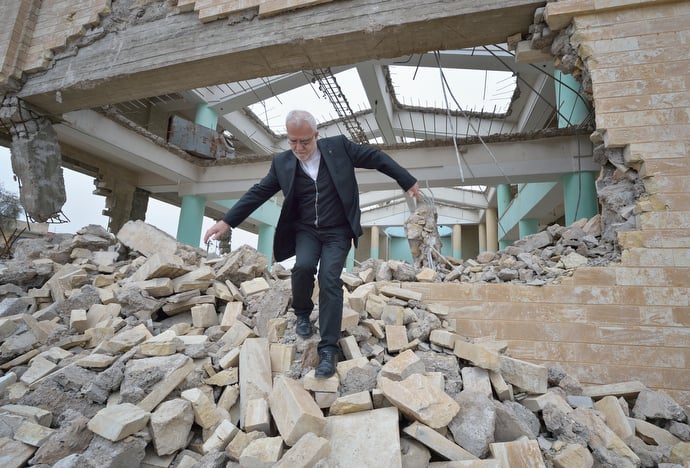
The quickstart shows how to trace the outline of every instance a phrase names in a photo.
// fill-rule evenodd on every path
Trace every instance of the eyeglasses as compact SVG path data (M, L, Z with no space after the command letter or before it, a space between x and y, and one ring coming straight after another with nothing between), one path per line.
M303 146L307 146L309 144L313 141L315 135L312 135L312 136L306 139L288 139L289 145L293 147L298 145L299 143Z

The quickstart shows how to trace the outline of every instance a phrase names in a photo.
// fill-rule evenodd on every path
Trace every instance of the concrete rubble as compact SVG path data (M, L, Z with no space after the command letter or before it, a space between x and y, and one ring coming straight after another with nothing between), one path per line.
M289 306L289 272L277 266L269 272L265 258L246 245L221 258L207 259L205 252L182 245L148 224L130 221L116 237L97 226L87 226L74 235L17 242L13 260L0 264L0 466L109 467L131 466L152 467L466 467L683 467L690 461L690 409L636 381L585 387L558 366L544 367L511 357L505 343L487 338L469 339L456 329L444 306L425 302L419 293L404 288L403 281L476 281L519 281L534 285L556 280L581 264L596 264L607 255L597 243L594 222L585 221L566 228L555 227L528 238L509 250L454 264L452 269L431 274L401 262L369 260L352 273L344 273L345 303L340 360L333 378L314 379L318 334L304 341L294 333L295 316Z

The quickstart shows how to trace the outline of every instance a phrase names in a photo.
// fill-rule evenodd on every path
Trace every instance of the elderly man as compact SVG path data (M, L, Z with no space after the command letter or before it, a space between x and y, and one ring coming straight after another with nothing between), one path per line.
M315 119L308 111L294 110L287 115L286 124L289 145L291 149L274 156L268 174L245 193L226 215L205 233L204 240L216 239L232 227L236 227L257 208L280 190L284 194L284 200L276 229L273 249L275 260L280 261L296 255L292 273L292 306L296 315L296 334L307 339L313 332L310 315L314 306L311 298L318 264L319 297L318 310L320 341L318 345L319 363L314 374L319 378L326 378L335 374L342 318L343 294L340 276L353 241L355 246L362 233L360 222L359 192L354 168L376 169L394 179L409 196L419 198L419 187L416 179L385 153L370 146L355 144L343 136L319 138Z

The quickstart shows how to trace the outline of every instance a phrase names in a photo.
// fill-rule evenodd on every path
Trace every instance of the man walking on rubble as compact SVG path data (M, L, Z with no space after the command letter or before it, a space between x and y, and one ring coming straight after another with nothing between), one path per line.
M273 248L275 260L280 261L296 255L292 273L292 306L297 317L296 332L300 337L307 338L313 334L313 328L309 317L314 305L311 298L318 264L319 298L319 329L321 338L318 345L319 363L314 374L319 378L326 378L335 374L342 318L343 300L341 273L353 241L355 246L362 233L360 222L359 194L354 168L376 169L394 179L409 196L419 198L419 187L416 179L384 152L367 145L355 144L342 135L318 139L316 119L308 111L294 110L287 114L286 127L290 149L274 156L268 174L260 181L248 190L225 216L205 233L204 240L217 239L231 228L236 227L256 209L279 191L283 192L284 200L276 229Z

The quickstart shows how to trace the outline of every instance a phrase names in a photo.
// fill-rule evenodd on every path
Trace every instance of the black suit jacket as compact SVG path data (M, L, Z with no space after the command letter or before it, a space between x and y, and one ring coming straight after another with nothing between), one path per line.
M356 248L358 238L363 232L360 223L359 191L355 175L355 168L375 169L394 179L405 192L416 183L416 179L406 170L385 153L371 146L355 144L343 136L318 139L317 144L324 162L335 185L349 224L355 236L354 241ZM273 248L276 261L281 261L295 255L295 236L294 221L297 217L293 215L294 206L293 187L298 161L290 149L273 157L269 172L262 180L250 188L226 214L222 219L232 227L236 227L256 209L280 190L285 197L276 229Z

